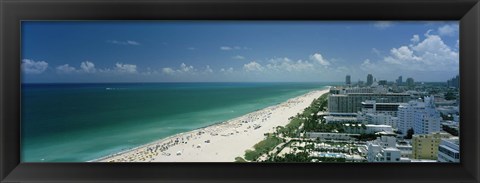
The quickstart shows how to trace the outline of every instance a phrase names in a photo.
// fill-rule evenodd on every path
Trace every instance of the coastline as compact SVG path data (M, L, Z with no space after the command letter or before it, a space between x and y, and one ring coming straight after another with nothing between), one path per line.
M291 98L286 101L276 105L271 106L219 123L207 126L190 131L177 134L149 143L130 149L89 161L90 162L233 162L236 157L243 157L245 150L252 149L253 145L264 139L264 134L273 132L276 126L284 126L289 123L289 118L301 112L310 105L313 100L328 92L330 87L324 89L311 91L305 94ZM233 142L236 145L232 146Z

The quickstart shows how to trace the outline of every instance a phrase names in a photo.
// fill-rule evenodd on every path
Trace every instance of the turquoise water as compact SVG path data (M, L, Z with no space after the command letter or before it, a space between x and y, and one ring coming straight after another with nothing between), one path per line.
M312 90L324 88L328 83L150 83L106 84L23 84L22 89L21 158L22 162L82 162L94 159L160 139L175 134L221 122L276 104L283 102L290 98L304 94Z

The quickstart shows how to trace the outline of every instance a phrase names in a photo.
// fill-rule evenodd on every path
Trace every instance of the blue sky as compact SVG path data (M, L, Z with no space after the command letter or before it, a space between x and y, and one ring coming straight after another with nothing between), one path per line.
M345 75L351 75L353 81L366 80L366 75L370 73L379 80L384 79L392 81L401 75L405 78L412 77L417 81L445 81L459 73L458 22L440 22L360 21L355 22L315 21L121 21L96 21L62 22L28 21L22 23L22 78L25 83L41 82L45 83L68 82L233 82L250 82L254 81L267 82L299 82L306 81L311 82L344 81Z

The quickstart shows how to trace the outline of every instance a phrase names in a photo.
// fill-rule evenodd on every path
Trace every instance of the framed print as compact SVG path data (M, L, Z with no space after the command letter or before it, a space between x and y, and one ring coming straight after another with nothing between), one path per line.
M1 1L2 14L1 85L1 182L8 182L95 181L158 182L181 181L212 182L307 182L311 181L356 182L378 181L383 182L478 182L478 82L479 6L477 1L395 1L387 2L357 1L178 1L73 1Z

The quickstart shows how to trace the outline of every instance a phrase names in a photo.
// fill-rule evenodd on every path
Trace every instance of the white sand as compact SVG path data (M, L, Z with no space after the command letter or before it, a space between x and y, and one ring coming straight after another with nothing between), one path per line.
M313 100L328 92L328 88L324 90L313 91L304 95L289 99L289 100L278 105L268 107L222 123L204 128L191 131L179 134L151 143L105 158L100 159L95 161L108 162L233 162L236 157L243 157L245 150L253 148L254 145L265 138L264 133L273 133L276 126L285 126L290 121L287 119L301 112L310 105Z

